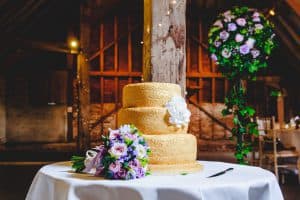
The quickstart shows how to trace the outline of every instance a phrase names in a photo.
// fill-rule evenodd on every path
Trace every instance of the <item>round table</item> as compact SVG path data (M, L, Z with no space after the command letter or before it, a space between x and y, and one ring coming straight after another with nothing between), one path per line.
M91 174L77 174L72 171L70 162L62 162L52 164L42 167L36 175L28 192L26 200L99 200L181 200L221 200L225 199L236 200L279 200L283 199L281 191L275 176L270 172L258 167L245 166L220 162L202 161L198 161L205 167L200 172L183 175L151 175L144 178L132 180L106 180L100 177L96 177ZM222 175L211 178L207 178L208 176L224 170L232 166L235 169Z

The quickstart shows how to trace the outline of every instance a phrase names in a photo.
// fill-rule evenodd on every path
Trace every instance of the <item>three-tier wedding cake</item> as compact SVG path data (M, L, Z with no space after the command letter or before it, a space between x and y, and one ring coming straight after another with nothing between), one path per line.
M123 90L123 106L118 113L118 126L125 124L134 124L138 129L144 133L144 137L150 147L151 151L149 167L152 172L175 173L194 172L201 169L201 165L196 161L197 151L197 144L195 136L191 134L187 134L187 130L190 116L190 112L187 108L186 102L181 95L181 89L179 85L167 83L162 83L149 82L145 83L139 83L126 85Z

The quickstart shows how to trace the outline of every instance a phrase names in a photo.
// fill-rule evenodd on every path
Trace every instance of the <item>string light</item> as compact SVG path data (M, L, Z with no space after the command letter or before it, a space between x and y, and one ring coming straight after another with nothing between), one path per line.
M78 41L74 39L75 40L71 40L70 43L70 47L74 49L77 48L78 48Z
M178 2L176 0L172 0L171 2L172 4L176 4Z
M160 27L163 25L160 23L157 25Z
M276 16L274 15L276 14L274 9L270 9L272 10L269 10L269 14L272 16Z

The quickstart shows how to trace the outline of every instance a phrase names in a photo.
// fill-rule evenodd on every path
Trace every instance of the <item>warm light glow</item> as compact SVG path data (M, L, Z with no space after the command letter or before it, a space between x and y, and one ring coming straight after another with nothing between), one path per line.
M141 40L140 44L144 44L143 40L142 42Z
M178 2L176 0L172 0L171 2L172 4L176 4Z
M160 27L163 25L160 23L157 25Z
M70 47L74 49L78 47L78 42L76 40L72 40L71 42L70 40Z
M275 13L274 9L270 9L272 10L269 10L269 13L271 16L275 16L276 13Z

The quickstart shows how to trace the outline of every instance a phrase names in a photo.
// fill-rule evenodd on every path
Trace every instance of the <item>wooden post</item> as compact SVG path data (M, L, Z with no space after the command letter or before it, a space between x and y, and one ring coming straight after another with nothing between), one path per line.
M144 46L144 66L143 71L144 77L144 81L166 82L179 84L182 88L182 94L185 95L186 79L186 52L185 48L186 42L186 18L185 14L186 10L186 0L144 0L144 6L147 7L144 11L144 31ZM149 65L146 61L150 58L145 57L149 55L145 52L148 48L149 42L147 39L147 34L151 34L151 52L150 76L149 73ZM151 16L152 22L149 22L150 19L149 14L153 15ZM151 30L147 29L151 24ZM149 11L151 7L151 14Z
M88 48L90 43L90 32L91 28L88 20L91 12L90 8L86 7L82 5L80 10L81 14L80 25L80 41L81 51L77 58L77 67L78 101L78 150L83 151L88 149L90 145L89 119L90 111L89 77L89 67L88 56L89 52Z

